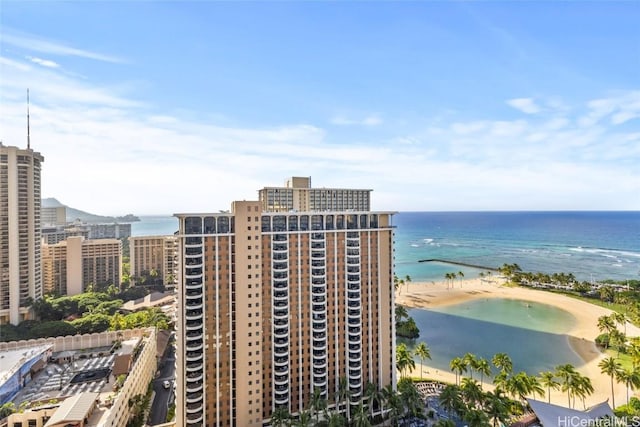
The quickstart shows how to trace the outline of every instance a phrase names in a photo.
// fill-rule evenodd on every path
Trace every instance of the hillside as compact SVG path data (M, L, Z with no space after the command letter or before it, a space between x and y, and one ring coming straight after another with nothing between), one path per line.
M123 216L114 217L112 216L103 216L90 213L64 205L55 198L44 198L42 201L42 207L57 207L64 206L66 209L66 221L71 222L79 219L83 222L88 223L102 223L125 222L132 222L139 221L139 218L134 215L130 214Z

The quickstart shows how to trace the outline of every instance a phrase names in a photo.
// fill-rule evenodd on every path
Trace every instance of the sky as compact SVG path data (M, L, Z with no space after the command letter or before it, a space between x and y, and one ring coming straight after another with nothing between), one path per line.
M0 139L4 145L26 147L26 92L29 88L31 146L45 157L42 175L43 197L54 197L68 206L103 215L217 211L229 208L233 200L256 200L259 188L282 185L289 176L311 176L313 187L372 189L372 209L402 211L565 210L640 210L640 1L515 2L373 1L262 2L168 1L77 2L0 0Z

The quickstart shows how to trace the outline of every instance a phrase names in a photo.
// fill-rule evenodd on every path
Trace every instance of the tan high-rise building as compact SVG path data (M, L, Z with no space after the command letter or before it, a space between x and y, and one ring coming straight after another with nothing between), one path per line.
M313 211L370 211L370 196L371 190L365 189L311 188L311 177L291 177L286 182L284 187L265 187L259 191L259 199L263 210L268 212Z
M173 287L177 283L178 273L178 239L172 235L170 236L151 236L129 237L130 259L130 273L132 284L136 284L137 278L154 276L153 272L155 271L155 276L166 286Z
M335 396L344 386L350 393L352 403L359 402L368 382L380 389L394 382L393 236L392 212L318 210L314 211L282 212L265 211L260 201L233 202L230 213L200 214L178 214L181 273L178 296L177 417L177 426L268 426L273 411L280 406L294 415L308 409L314 390L318 390L331 406L335 406Z
M17 324L29 317L29 301L42 298L42 285L40 251L41 165L44 159L41 154L30 149L22 149L15 147L5 146L0 143L0 324L8 323Z
M61 295L74 295L84 292L87 285L92 284L102 288L112 284L119 288L122 274L122 244L120 240L114 239L104 239L86 240L81 236L76 236L52 245L42 243L42 252L43 278L45 292L56 292Z

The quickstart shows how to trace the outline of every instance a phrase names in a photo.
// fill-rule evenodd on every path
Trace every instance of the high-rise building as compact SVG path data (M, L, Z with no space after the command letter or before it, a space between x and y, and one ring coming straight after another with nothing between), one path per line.
M30 317L29 302L42 297L40 230L41 186L41 165L44 159L41 154L30 149L21 149L17 147L5 146L0 143L0 324L7 323L17 324Z
M371 190L365 189L311 188L311 177L291 177L286 182L284 187L265 187L259 191L259 199L263 210L268 212L311 211L370 211L370 196Z
M392 213L363 210L267 211L261 201L233 202L231 212L206 214L176 214L179 220L180 277L178 289L177 424L185 426L268 426L273 411L281 407L293 415L309 408L311 398L316 390L335 408L335 397L344 391L349 400L336 404L341 411L360 401L369 382L379 389L394 383L393 236ZM346 205L353 203L346 197Z
M43 282L45 292L56 292L62 295L74 295L84 292L89 284L99 287L105 287L112 284L119 287L122 275L122 244L120 240L114 239L98 239L86 240L81 236L75 236L51 245L43 242L42 247Z
M176 237L172 235L170 236L151 236L129 237L130 263L130 276L133 285L139 284L141 278L149 279L154 277L166 286L173 287L176 285L178 276L178 241Z

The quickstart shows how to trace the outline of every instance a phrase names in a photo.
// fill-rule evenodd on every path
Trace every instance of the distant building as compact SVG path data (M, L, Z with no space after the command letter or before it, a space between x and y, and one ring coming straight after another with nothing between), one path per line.
M129 237L130 263L130 275L132 285L140 284L140 278L149 278L155 271L156 279L168 287L175 287L178 275L178 239L174 236L143 236L141 237Z
M57 206L55 207L41 207L41 223L43 228L46 227L64 226L67 223L66 218L66 206Z
M393 212L369 211L369 190L321 190L325 198L313 196L309 178L293 178L290 182L291 198L269 198L281 193L274 186L260 190L260 201L234 201L230 213L178 214L180 273L177 316L176 426L269 426L272 413L279 407L294 415L308 409L315 390L335 409L334 397L344 381L349 397L339 404L339 411L348 411L360 401L369 382L379 389L395 383L395 337L393 325Z
M122 239L130 237L131 233L131 224L127 223L119 224L120 223L104 224L86 224L76 220L75 222L60 226L43 226L42 231L42 238L45 243L50 244L55 244L64 240L70 237L78 236L82 236L86 239Z
M291 177L286 182L284 187L266 187L258 191L262 210L270 212L309 211L345 211L349 210L356 211L370 211L370 196L371 190L361 189L315 188L311 188L311 177Z
M46 292L55 292L61 295L75 295L83 292L89 283L99 286L113 284L119 288L122 275L122 242L116 239L106 239L86 240L83 236L70 237L64 241L51 245L43 243L42 248L42 257L44 288Z
M41 165L44 159L41 154L30 149L22 149L15 147L5 146L0 143L0 324L10 323L17 324L30 317L29 302L41 298L43 293L41 271Z

